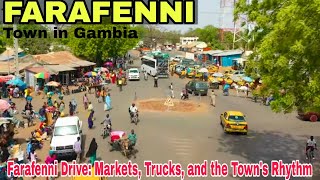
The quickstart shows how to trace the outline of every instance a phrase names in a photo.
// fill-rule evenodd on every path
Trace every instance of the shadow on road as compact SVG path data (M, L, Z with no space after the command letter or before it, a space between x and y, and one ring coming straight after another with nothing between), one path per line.
M306 163L306 159L304 154L305 142L301 140L294 139L291 135L274 132L270 131L260 132L250 131L247 136L231 134L222 134L219 140L220 147L218 151L232 154L240 157L246 159L246 163L257 163L262 160L264 162L269 164L273 160L282 160L286 163L290 163L294 160L300 160L301 163ZM316 170L319 169L319 165L318 161L313 163L314 169L314 173L315 179L319 179L319 172ZM240 178L243 179L250 179L248 178ZM308 137L307 135L302 137ZM277 179L276 177L271 179ZM305 179L304 177L299 179Z
M223 134L219 139L220 147L219 151L226 152L242 157L253 163L257 162L261 160L267 162L274 160L282 160L286 162L290 162L293 160L300 159L302 154L304 150L305 145L303 141L298 140L294 139L291 135L281 134L277 132L273 132L267 131L262 133L258 132L250 131L248 135L244 136L232 134Z

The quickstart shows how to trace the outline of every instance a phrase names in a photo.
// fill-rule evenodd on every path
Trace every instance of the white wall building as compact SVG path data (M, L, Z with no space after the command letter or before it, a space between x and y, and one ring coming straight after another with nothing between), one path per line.
M188 45L186 44L197 42L199 38L197 37L180 37L180 44L183 45Z

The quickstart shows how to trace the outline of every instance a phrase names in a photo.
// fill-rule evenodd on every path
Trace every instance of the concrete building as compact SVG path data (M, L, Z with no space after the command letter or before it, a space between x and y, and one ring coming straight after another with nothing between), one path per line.
M180 45L188 45L186 44L197 42L199 38L197 37L180 37Z

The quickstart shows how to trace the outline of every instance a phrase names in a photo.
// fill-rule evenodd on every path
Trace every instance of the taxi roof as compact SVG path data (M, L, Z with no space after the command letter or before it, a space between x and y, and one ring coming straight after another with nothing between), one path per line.
M229 114L228 115L239 116L243 116L245 115L241 112L239 111L225 111Z

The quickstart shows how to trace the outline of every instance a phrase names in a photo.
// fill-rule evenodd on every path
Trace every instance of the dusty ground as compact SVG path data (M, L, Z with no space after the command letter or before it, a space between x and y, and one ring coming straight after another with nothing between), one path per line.
M174 112L186 112L190 113L199 112L204 112L208 111L208 107L206 104L188 100L187 101L174 99L173 102L173 106L171 107L164 105L166 101L166 99L145 99L147 100L143 100L137 101L137 107L138 105L140 111L157 112L171 111Z

